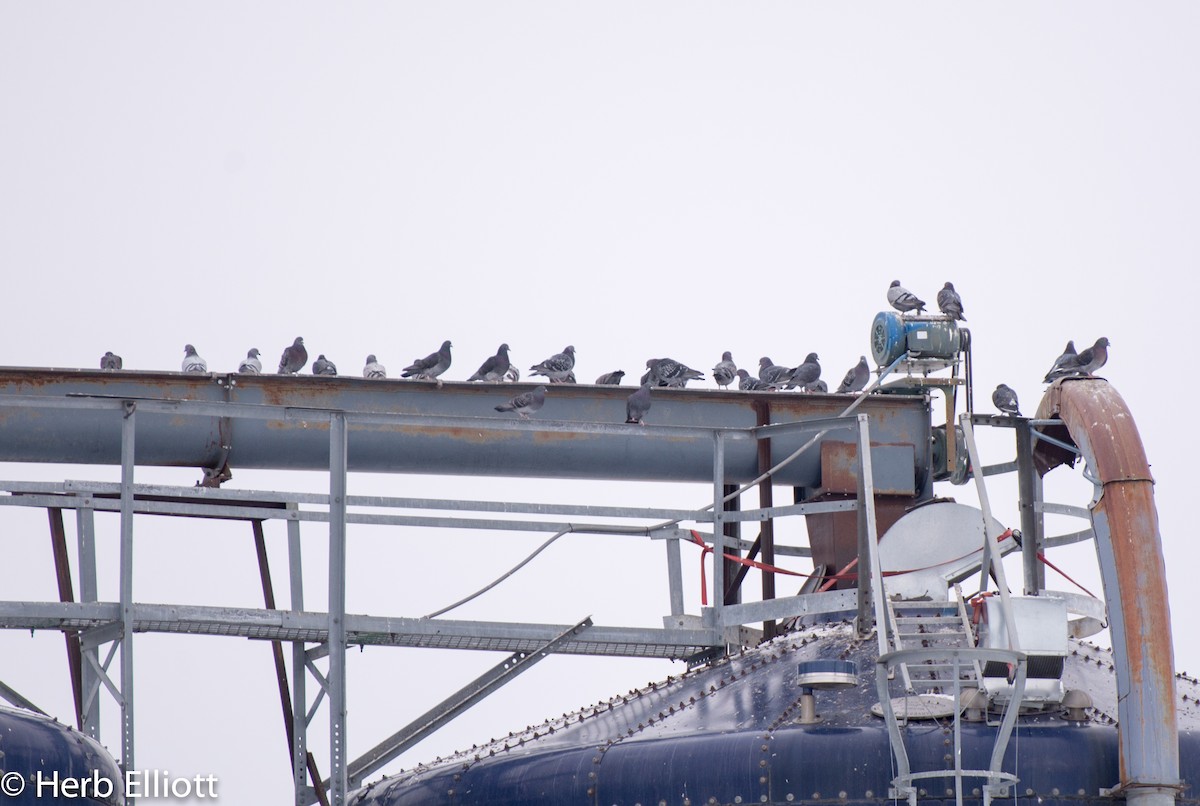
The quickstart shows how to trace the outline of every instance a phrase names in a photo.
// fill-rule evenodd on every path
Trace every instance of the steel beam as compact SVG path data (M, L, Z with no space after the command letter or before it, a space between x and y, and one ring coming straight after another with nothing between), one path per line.
M346 585L347 425L344 414L334 412L329 421L329 475L330 493L328 610L329 692L330 768L330 801L333 806L344 806L348 792L346 734L347 730L346 631L346 614L345 607Z
M134 755L134 665L133 646L134 618L133 581L133 540L135 447L136 403L125 403L123 407L124 416L121 430L120 567L119 578L120 600L120 621L122 625L121 651L121 681L122 767L127 770L137 770Z

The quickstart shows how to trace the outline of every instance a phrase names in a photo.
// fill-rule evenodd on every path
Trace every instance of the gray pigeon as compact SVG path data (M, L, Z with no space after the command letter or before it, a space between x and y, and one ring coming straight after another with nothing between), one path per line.
M238 373L245 374L261 374L262 368L260 357L260 351L256 348L251 348L247 353L246 358L241 361L238 367Z
M753 377L744 369L738 369L737 374L739 381L739 389L745 391L774 391L777 389L774 385Z
M887 299L891 306L902 313L913 311L923 314L926 303L900 285L900 280L894 280L887 291Z
M1067 343L1063 353L1055 360L1051 368L1044 378L1044 382L1049 383L1058 378L1070 373L1077 364L1078 356L1073 340L1069 340Z
M316 360L312 363L312 374L324 376L337 376L337 371L335 364L327 359L323 354L320 354Z
M468 378L468 382L478 381L501 382L509 371L511 364L508 353L509 349L508 343L502 343L495 354L486 359L476 372Z
M108 350L100 361L100 368L104 370L120 370L123 366L123 359L119 356Z
M704 374L670 358L653 358L646 361L649 375L642 380L643 385L649 380L653 385L683 388L689 380L704 379Z
M725 388L731 385L737 377L737 368L732 358L730 350L722 353L722 360L713 367L712 371L714 380L720 387Z
M1089 375L1093 374L1107 363L1109 340L1105 337L1100 337L1092 347L1087 348L1080 352L1077 358L1077 371Z
M620 385L625 374L624 371L619 370L607 373L606 373L598 377L595 382L596 385Z
M789 389L799 386L804 391L811 391L810 386L819 380L821 372L818 355L814 352L807 355L803 363L790 371L790 376L784 389Z
M182 364L182 371L186 373L207 373L207 363L196 351L195 347L190 344L186 344L184 350L185 355Z
M644 425L644 417L651 406L651 382L646 382L628 397L626 409L627 413L626 424L637 424Z
M285 348L282 354L277 372L277 374L295 374L303 368L307 362L308 355L302 337L296 337L292 345Z
M515 365L511 365L502 379L505 382L518 382L520 379L520 371Z
M824 380L819 379L802 387L802 391L812 393L828 393L828 385Z
M564 350L533 366L530 369L532 375L542 375L546 377L553 383L573 382L567 379L572 373L575 362L575 348L571 345L567 345Z
M836 392L840 394L852 393L860 391L867 385L870 373L868 364L865 355L860 357L860 361L846 373L842 381Z
M793 370L787 367L775 364L768 356L760 357L758 378L765 383L773 386L783 384L790 380Z
M367 356L363 372L363 377L369 379L386 379L386 368L378 362L377 358L373 353Z
M540 410L544 404L546 391L545 385L540 385L531 391L525 392L514 397L506 403L495 406L495 410L501 412L515 411L523 419L528 419L530 414Z
M1016 416L1020 416L1018 398L1016 392L1010 387L1005 384L1001 383L996 388L992 394L992 400L997 409L1008 415Z
M402 377L419 379L435 380L440 389L442 382L439 377L451 365L451 341L445 340L438 351L430 354L424 358L415 360L402 371Z
M963 314L963 308L961 298L954 288L952 282L946 282L943 288L938 292L937 299L937 303L940 311L954 320L966 321L966 317Z

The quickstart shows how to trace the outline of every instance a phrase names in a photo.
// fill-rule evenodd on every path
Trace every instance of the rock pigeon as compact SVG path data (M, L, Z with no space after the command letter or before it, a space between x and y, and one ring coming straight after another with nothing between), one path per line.
M704 374L670 358L653 358L646 361L649 375L642 380L643 385L648 381L655 385L670 387L684 387L689 380L704 379Z
M508 343L502 343L495 354L486 359L476 372L468 378L468 382L478 381L499 382L503 380L511 365L508 353L509 349Z
M900 280L894 280L887 291L887 298L892 307L903 313L915 310L919 313L923 313L926 303L900 285Z
M186 373L205 373L208 371L206 362L196 351L195 347L190 344L186 344L184 350L185 354L182 363L182 371Z
M247 353L246 358L241 361L236 372L243 374L261 374L262 368L260 357L260 351L256 348L251 348Z
M996 388L992 394L992 400L997 409L1008 415L1020 416L1018 399L1015 391L1010 387L1005 384L1001 383Z
M828 385L824 380L819 379L802 387L802 391L813 393L828 393Z
M564 350L533 366L530 369L532 375L542 375L546 377L553 383L572 382L567 379L572 373L575 362L575 348L571 345L567 345Z
M373 353L366 357L365 365L363 371L363 377L369 379L386 379L386 368L378 362L377 358Z
M854 393L862 390L867 384L870 374L869 367L865 356L860 356L860 361L847 372L837 390L838 394Z
M620 385L624 376L624 371L619 370L607 373L598 377L595 382L596 385Z
M300 371L306 365L308 356L302 337L297 337L292 345L285 348L282 354L277 372L277 374L294 374Z
M412 364L402 369L402 377L412 377L418 380L423 379L436 381L440 389L442 382L439 377L451 364L451 341L445 340L438 351L423 358L414 360Z
M712 369L713 377L718 386L724 388L730 386L737 377L737 368L732 358L730 350L722 353L722 359Z
M818 355L813 351L807 355L803 363L790 371L790 376L785 387L789 389L799 386L804 391L811 391L810 386L819 380L821 372Z
M626 423L644 425L644 417L651 406L651 382L646 382L628 397L626 409Z
M104 370L118 370L123 368L123 359L119 356L108 350L100 360L100 368Z
M545 385L540 385L533 390L519 394L506 403L495 406L495 410L501 412L515 411L523 419L528 419L530 414L540 410L544 404L546 391Z
M324 354L320 354L316 360L312 364L312 375L337 376L337 370L335 364L327 359Z
M739 389L746 391L775 391L776 387L774 385L753 377L744 369L740 369L736 371L739 379Z
M961 298L954 288L952 282L946 282L943 288L938 292L937 299L937 303L940 311L954 320L966 321L966 317L963 314L963 308Z
M1092 347L1087 348L1080 352L1076 360L1078 372L1089 375L1093 374L1107 363L1109 340L1105 337L1100 337Z
M520 378L520 371L515 365L510 365L502 380L506 382L519 382Z
M1063 353L1055 360L1051 368L1044 378L1044 382L1048 383L1071 372L1077 363L1077 353L1073 340L1069 340L1067 343Z
M768 385L774 386L786 383L791 377L792 369L776 364L767 356L760 357L758 378Z

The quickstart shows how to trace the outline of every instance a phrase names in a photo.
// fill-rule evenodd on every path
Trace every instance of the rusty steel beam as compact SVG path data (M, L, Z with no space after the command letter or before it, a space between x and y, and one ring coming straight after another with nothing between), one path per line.
M74 602L74 597L69 558L67 551L62 509L50 508L47 512L49 521L59 597L61 602ZM83 731L82 656L79 635L77 630L64 630L69 670L75 706L76 727Z
M1120 781L1114 791L1136 806L1170 806L1180 788L1180 778L1172 634L1163 555L1149 463L1133 417L1121 396L1103 378L1064 378L1051 385L1038 408L1037 420L1059 418L1102 490L1091 510L1113 642L1113 656L1117 680ZM1062 452L1039 444L1034 457L1043 468L1066 460Z

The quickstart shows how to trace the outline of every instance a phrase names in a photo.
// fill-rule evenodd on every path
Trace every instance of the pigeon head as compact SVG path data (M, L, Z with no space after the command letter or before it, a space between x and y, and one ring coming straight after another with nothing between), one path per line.
M893 281L892 281L889 287L896 287L900 285L900 281L899 280L895 280Z
M372 363L376 363L377 360L375 354L369 354L366 359L366 363L368 364Z
M722 354L722 361L732 361L731 351L724 351Z
M260 356L260 352L257 348L253 348L247 352L247 358L257 358Z
M298 347L304 344L303 338L298 336L294 341L293 345Z
M506 343L502 343L497 350L503 352L507 352L510 348L508 344Z
M1110 346L1110 343L1107 337L1101 337L1096 342L1095 346L1101 348L1106 348Z
M955 290L953 285L951 282L947 281L944 286L944 289L951 290L951 291Z
M184 348L184 352L188 355L192 354L196 352L196 350L192 344L186 344Z
M815 362L819 360L819 356L814 352L808 354L805 360L805 363L810 363Z

